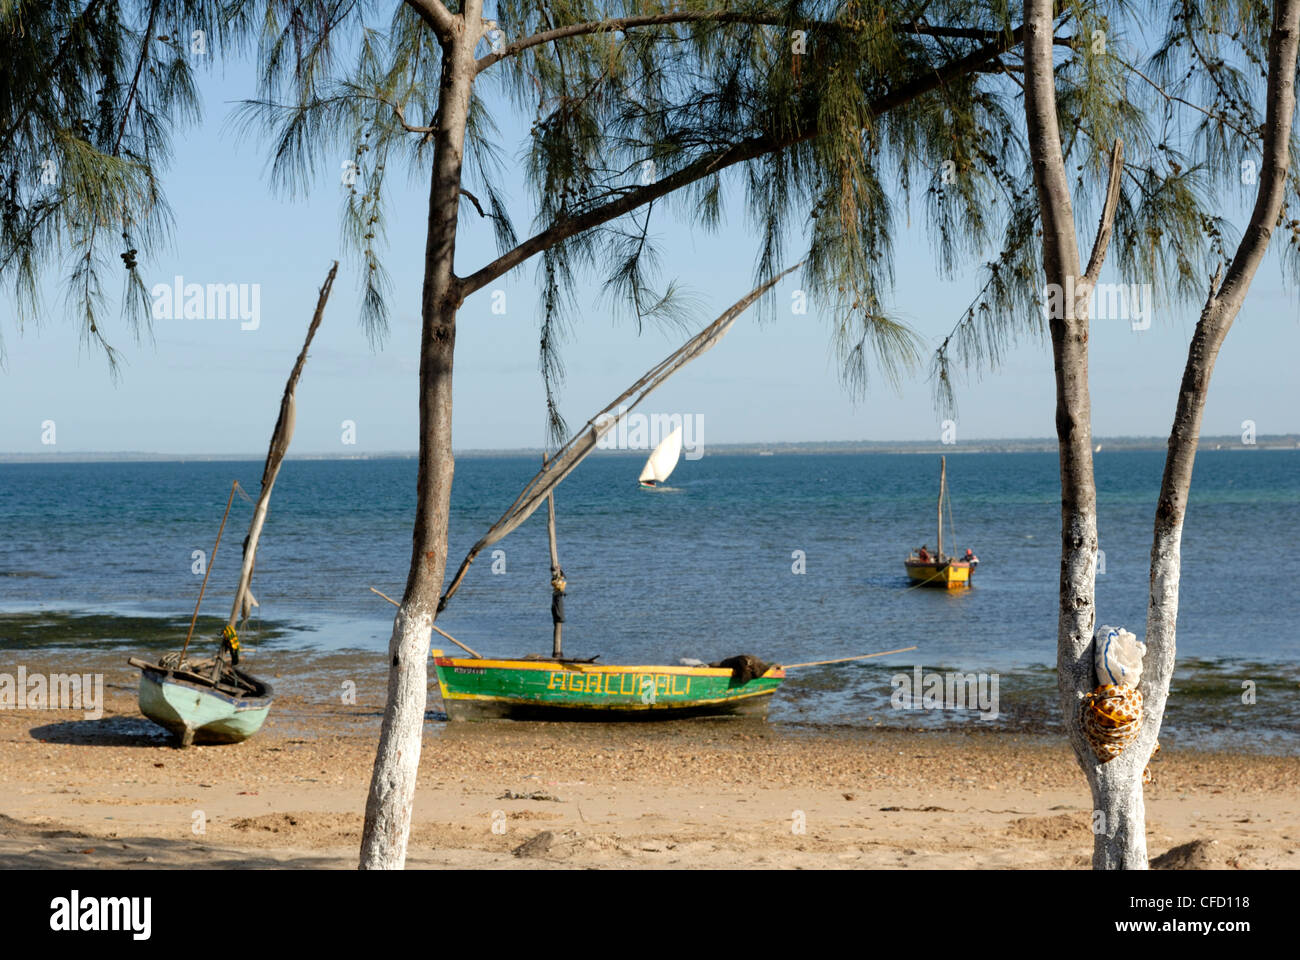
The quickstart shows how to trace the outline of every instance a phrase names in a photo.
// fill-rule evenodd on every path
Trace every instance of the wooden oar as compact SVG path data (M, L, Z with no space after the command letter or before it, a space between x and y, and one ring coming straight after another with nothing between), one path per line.
M910 646L905 648L863 655L834 659L785 665L782 667L786 670L805 667L832 664L876 657L915 650L917 646Z
M448 640L449 640L476 658L482 658L482 656L467 645L459 641L435 625L431 625L433 630ZM400 607L400 603L375 588L371 587L369 589L376 594L394 605Z

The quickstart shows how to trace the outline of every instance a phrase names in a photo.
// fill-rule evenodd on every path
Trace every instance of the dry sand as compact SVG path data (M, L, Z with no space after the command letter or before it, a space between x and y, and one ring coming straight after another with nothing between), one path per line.
M782 727L751 720L677 722L668 724L450 724L431 718L427 724L407 865L522 868L632 867L947 868L1086 867L1091 849L1088 789L1064 743L1016 736ZM380 715L381 680L359 685L357 706L332 703L325 697L281 695L264 730L247 744L173 749L137 711L131 669L108 670L104 718L90 722L71 712L0 710L0 867L354 867ZM1151 766L1157 782L1147 788L1148 845L1157 867L1300 868L1300 758L1164 750ZM511 852L545 832L522 857Z

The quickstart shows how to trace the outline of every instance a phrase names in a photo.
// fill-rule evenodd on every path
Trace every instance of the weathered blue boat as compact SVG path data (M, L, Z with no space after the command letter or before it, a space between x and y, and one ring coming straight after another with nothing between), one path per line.
M292 438L295 421L295 392L311 343L320 323L339 264L334 263L321 290L305 341L286 384L268 452L248 536L245 541L240 575L233 603L215 658L191 661L186 658L205 591L238 484L234 481L183 647L178 653L170 653L153 662L133 657L128 662L142 671L139 689L139 708L145 716L174 734L183 748L196 743L236 743L250 738L262 727L272 704L271 685L237 668L242 654L235 624L242 618L246 624L250 608L257 605L250 588L259 537L264 524L274 483Z
M270 684L233 667L224 667L222 682L198 673L132 658L128 662L140 668L139 703L142 714L177 736L181 745L235 743L248 739L262 727L272 704L273 690Z

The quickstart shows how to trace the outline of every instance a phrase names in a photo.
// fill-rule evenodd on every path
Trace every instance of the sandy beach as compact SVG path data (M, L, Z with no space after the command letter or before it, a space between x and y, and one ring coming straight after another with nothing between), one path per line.
M680 868L1083 868L1089 864L1091 841L1086 783L1060 739L977 732L945 733L775 725L753 720L680 721L667 724L447 724L431 696L408 859L410 867L589 868L667 867ZM261 667L298 677L260 734L246 744L175 749L136 709L134 671L106 656L104 714L94 721L71 711L0 710L0 867L71 867L354 868L381 711L382 659L265 654ZM1148 842L1155 868L1300 868L1300 810L1295 802L1300 757L1163 750L1153 765L1156 782L1147 788ZM348 667L359 677L354 705L331 693Z

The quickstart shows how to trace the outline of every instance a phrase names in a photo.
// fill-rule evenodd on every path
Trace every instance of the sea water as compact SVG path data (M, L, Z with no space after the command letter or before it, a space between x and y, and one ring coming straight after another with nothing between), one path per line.
M1060 497L1055 453L949 453L951 520L945 515L944 550L953 554L971 546L981 559L972 590L911 589L902 566L909 549L936 546L938 457L918 454L711 454L681 464L663 488L639 488L640 456L601 452L589 458L556 492L559 555L567 580L565 652L612 662L674 663L683 656L709 661L743 652L781 663L822 660L915 645L916 651L876 660L793 671L772 705L773 721L836 724L981 724L975 711L899 711L891 706L891 677L923 669L1000 675L1001 727L1033 731L1054 720ZM256 496L260 461L0 463L0 657L22 647L174 646L177 617L188 621L233 478ZM1293 569L1300 561L1300 452L1241 449L1199 453L1184 534L1178 660L1166 732L1191 744L1237 743L1300 750L1300 592ZM417 461L415 459L288 460L280 473L259 552L253 590L261 605L253 626L261 643L324 650L385 649L393 611L367 587L400 597L410 557ZM479 557L438 625L485 654L519 655L551 649L550 590L544 509ZM1101 562L1097 584L1099 620L1144 634L1150 545L1163 453L1119 451L1096 456ZM540 466L533 456L460 456L452 496L449 573ZM252 506L237 496L202 605L205 617L227 616Z

